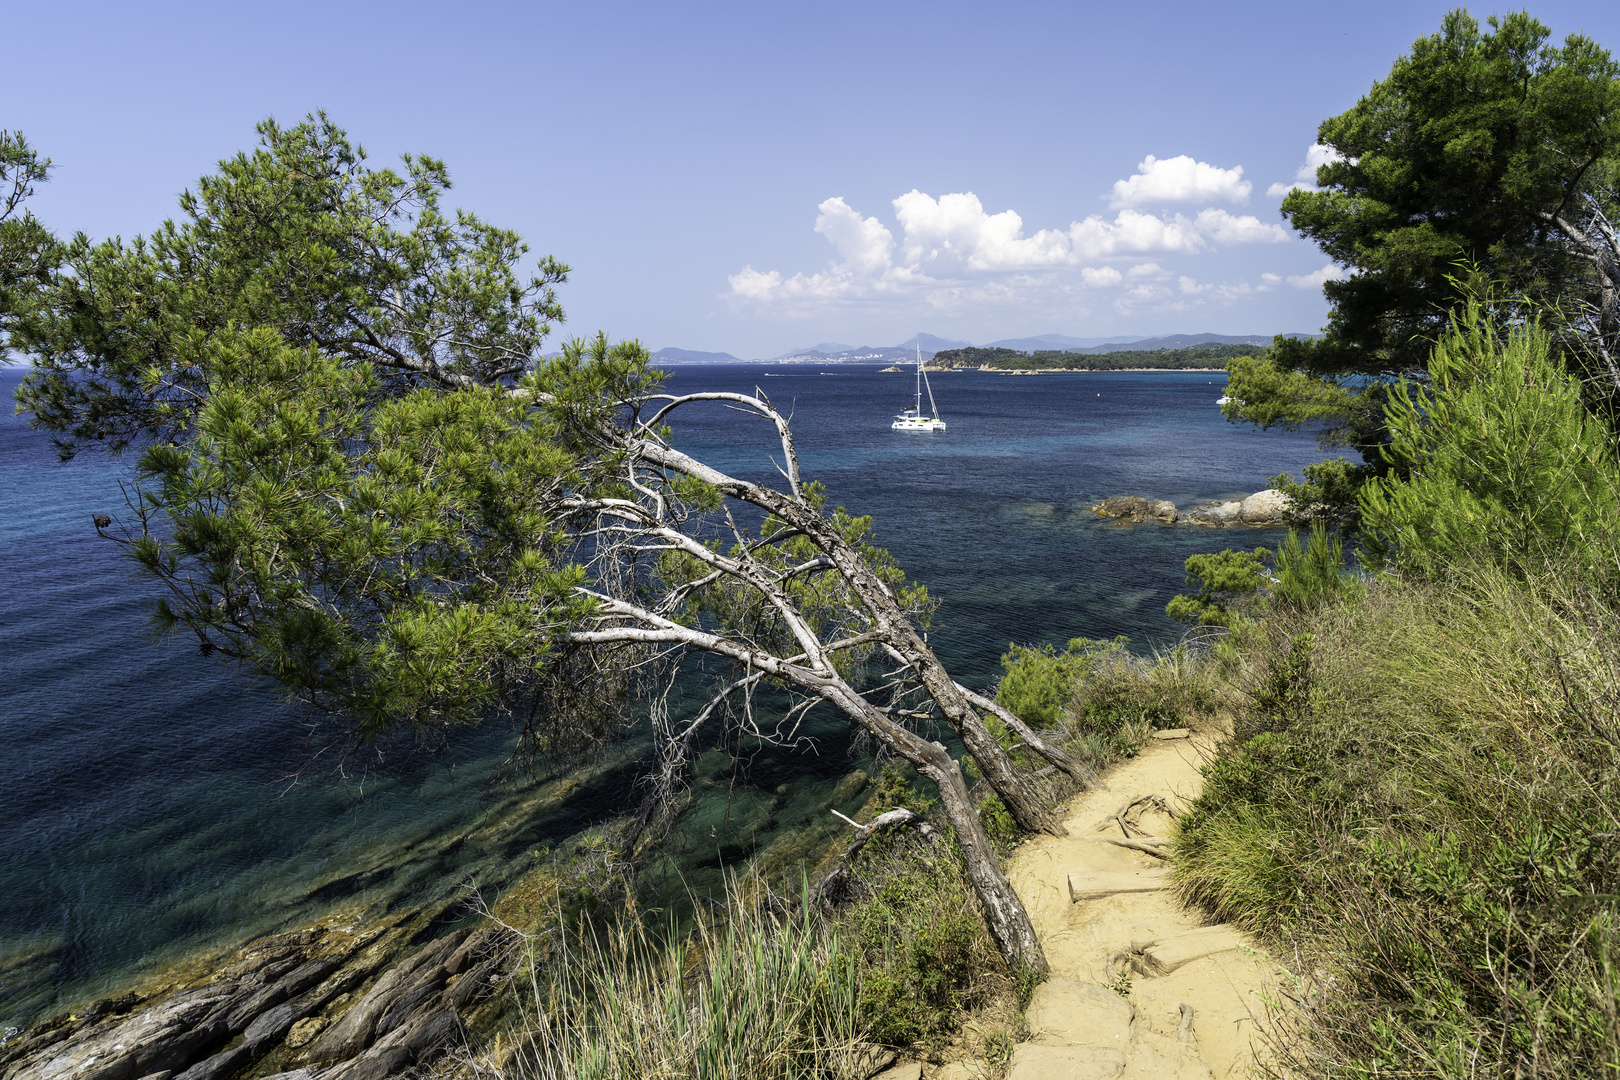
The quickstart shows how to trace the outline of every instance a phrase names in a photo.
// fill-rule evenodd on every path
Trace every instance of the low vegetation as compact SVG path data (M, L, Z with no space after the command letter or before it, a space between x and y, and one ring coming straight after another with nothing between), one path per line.
M1620 906L1620 615L1612 505L1619 478L1605 428L1584 412L1580 387L1551 360L1552 342L1532 324L1501 331L1475 308L1459 314L1431 359L1429 378L1390 413L1394 447L1412 466L1371 483L1360 493L1364 573L1349 572L1322 530L1279 560L1274 583L1225 612L1231 630L1210 661L1228 689L1230 735L1207 767L1204 792L1178 824L1177 880L1184 898L1266 937L1300 962L1289 1004L1272 1018L1273 1070L1285 1076L1601 1076L1620 1066L1620 1014L1613 957Z
M531 960L520 1022L498 1039L479 1064L511 1080L580 1080L615 1077L667 1080L715 1076L863 1078L892 1050L937 1061L965 1055L1002 1070L1022 1037L1022 1010L1039 977L1008 968L980 915L962 858L943 821L930 835L906 828L878 832L850 859L841 844L826 850L815 868L789 884L745 876L732 879L723 898L695 901L698 917L685 926L658 915L615 918L613 905L571 903L566 889L553 895L554 910L528 924ZM1145 659L1128 651L1126 640L1075 640L1064 649L1012 647L997 698L1095 769L1137 752L1155 728L1183 726L1215 705L1212 669L1183 650ZM938 804L904 762L890 762L871 779L859 821L898 807L938 821ZM1025 837L992 790L977 777L974 790L982 825L1004 857ZM1045 798L1055 805L1074 793L1069 779L1059 772L1043 781ZM998 725L994 732L1022 765L1040 764Z

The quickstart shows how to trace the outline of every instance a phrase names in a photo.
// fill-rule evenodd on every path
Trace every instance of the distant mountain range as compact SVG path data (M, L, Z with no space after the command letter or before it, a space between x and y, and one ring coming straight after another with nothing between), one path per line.
M745 360L724 352L706 352L672 348L661 349L653 354L654 362L667 365L691 365L725 363L889 363L915 358L919 349L926 360L942 350L969 347L972 343L919 333L899 345L851 347L837 342L824 342L772 358ZM985 347L996 347L1028 352L1055 350L1084 353L1103 353L1130 350L1179 349L1208 344L1269 345L1274 335L1225 335L1206 333L1143 337L1123 335L1111 337L1076 338L1053 334L988 342ZM1313 335L1291 333L1283 336L1306 339Z

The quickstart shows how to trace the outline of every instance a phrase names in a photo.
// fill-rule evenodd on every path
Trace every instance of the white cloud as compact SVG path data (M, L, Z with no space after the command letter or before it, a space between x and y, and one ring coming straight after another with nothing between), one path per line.
M1327 280L1343 280L1347 275L1342 268L1330 262L1318 270L1308 274L1287 276L1286 281L1293 287L1304 290L1319 289Z
M1281 275L1269 272L1265 272L1261 274L1261 284L1255 288L1257 292L1268 292L1272 291L1279 285L1283 283L1284 279Z
M733 294L741 298L756 301L768 301L774 290L780 287L782 280L781 274L776 271L761 273L748 264L737 274L727 277Z
M1275 198L1280 197L1295 189L1310 191L1316 190L1315 183L1317 169L1324 164L1343 160L1343 156L1329 146L1313 143L1307 150L1305 162L1300 166L1291 182L1279 182L1271 184L1267 190L1267 196Z
M1192 217L1122 208L1111 219L1093 214L1064 228L1046 228L1025 236L1023 218L1010 208L991 215L971 191L934 197L915 189L892 200L899 230L893 231L877 217L864 216L839 196L819 203L814 229L828 240L837 255L824 270L787 276L776 270L762 271L748 265L728 278L727 298L735 302L776 307L788 314L805 313L831 304L907 296L935 307L958 308L972 304L1022 302L1031 297L1080 296L1087 290L1169 279L1173 275L1156 262L1139 263L1125 270L1105 264L1110 260L1150 254L1190 256L1220 245L1274 242L1289 239L1282 227L1213 207Z
M1194 224L1200 234L1220 243L1265 243L1286 242L1290 235L1281 225L1273 223L1263 223L1253 215L1234 216L1224 209L1210 208L1200 212Z
M851 269L858 274L879 273L890 264L894 241L891 232L875 217L863 219L838 196L819 204L815 230L826 236Z
M1097 215L1088 216L1084 221L1071 224L1068 235L1075 249L1086 257L1099 257L1120 254L1155 252L1191 252L1201 250L1206 244L1191 222L1180 214L1166 219L1127 209L1119 212L1112 223Z
M1212 201L1238 203L1247 203L1253 185L1242 178L1243 168L1222 169L1186 155L1163 159L1148 154L1138 166L1139 172L1127 179L1114 182L1111 208L1119 208L1150 203Z
M1246 282L1240 282L1223 284L1213 283L1201 283L1186 275L1181 275L1178 280L1179 290L1183 296L1202 296L1227 303L1249 295L1253 290Z
M892 202L905 235L904 254L906 264L959 264L971 270L993 270L1061 265L1073 261L1071 246L1063 231L1041 230L1031 237L1022 236L1022 219L1012 209L993 215L987 214L977 196L970 192L944 195L937 200L915 189Z

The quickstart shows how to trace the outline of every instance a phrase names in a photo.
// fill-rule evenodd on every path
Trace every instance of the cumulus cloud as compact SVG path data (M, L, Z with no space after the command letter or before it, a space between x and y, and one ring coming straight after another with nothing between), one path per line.
M1295 189L1316 191L1315 182L1317 170L1320 166L1342 160L1343 156L1329 146L1313 143L1307 150L1305 162L1298 168L1292 181L1272 183L1267 190L1267 195L1276 199Z
M863 218L839 196L825 201L819 205L815 231L826 236L853 271L864 274L879 272L890 264L894 243L893 234L875 217Z
M1114 184L1111 207L1115 209L1152 203L1181 202L1215 202L1247 203L1253 185L1242 178L1244 168L1223 169L1185 155L1162 159L1148 154L1138 166L1139 172Z
M728 298L736 302L807 309L831 302L871 300L888 295L910 295L936 305L1005 301L1042 292L1111 289L1133 282L1162 281L1172 276L1156 262L1142 262L1124 270L1100 262L1143 255L1194 255L1217 245L1268 243L1289 239L1282 227L1211 207L1192 217L1121 208L1111 218L1095 213L1064 228L1045 228L1026 235L1023 219L1012 209L989 213L975 194L968 192L932 196L915 189L891 201L899 229L894 231L875 216L866 216L837 196L818 205L814 229L826 238L837 255L824 270L787 276L776 270L759 270L750 265L729 276Z
M1236 216L1223 209L1211 208L1200 212L1195 221L1195 226L1199 234L1219 243L1233 244L1248 243L1269 243L1284 242L1289 239L1289 233L1278 223L1263 223L1253 215Z
M1072 261L1072 247L1063 231L1043 230L1024 238L1022 218L1010 209L994 215L987 214L977 196L970 192L943 195L937 200L915 189L892 202L905 235L904 254L906 264L958 264L970 270L995 270L1060 265Z
M1332 280L1343 280L1346 276L1345 271L1340 267L1330 262L1312 273L1301 275L1291 275L1286 278L1287 283L1296 288L1304 290L1320 289L1324 282Z
M1195 252L1206 246L1205 240L1187 218L1179 214L1165 218L1126 209L1120 211L1111 223L1098 215L1089 216L1083 221L1071 224L1068 235L1075 250L1083 256L1092 258L1112 255L1154 252Z
M1257 292L1268 292L1273 290L1279 285L1283 283L1284 279L1281 275L1269 272L1265 272L1261 274L1261 284L1255 288Z

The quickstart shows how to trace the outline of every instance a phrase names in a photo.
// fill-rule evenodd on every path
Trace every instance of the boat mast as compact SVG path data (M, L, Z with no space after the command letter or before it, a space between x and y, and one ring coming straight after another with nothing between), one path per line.
M930 399L931 414L931 418L935 420L939 420L939 415L936 404L932 396L931 385L926 379L926 375L923 369L923 363L920 354L920 342L918 345L918 373L924 385L927 385ZM919 392L918 402L919 412L920 410L920 394Z
M920 417L921 382L922 376L920 350L920 342L917 346L917 354L916 393L914 413Z

